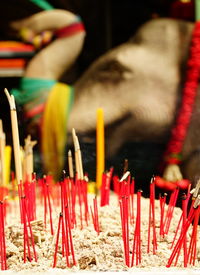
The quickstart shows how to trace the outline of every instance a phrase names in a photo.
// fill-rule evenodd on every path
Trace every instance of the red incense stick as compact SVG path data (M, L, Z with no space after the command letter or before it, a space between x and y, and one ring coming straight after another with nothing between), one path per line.
M47 182L46 186L46 190L47 196L49 210L50 220L51 236L52 235L54 234L53 226L52 215L52 210L50 196L49 189L49 185Z
M173 212L176 204L179 192L179 188L177 188L171 193L168 207L166 215L164 222L164 234L168 234L171 222L173 216Z
M44 204L44 223L46 229L47 221L47 197L46 182L46 176L43 176L42 185L43 202Z
M83 228L83 222L82 207L82 200L81 193L80 180L78 178L78 174L76 173L75 183L78 196L79 209L80 213L80 227L82 231Z
M96 196L93 200L93 205L94 211L93 211L91 206L91 213L94 226L95 231L98 233L99 236L100 230L99 225L98 210L97 204L97 200Z
M25 197L24 202L24 208L25 214L27 218L28 226L30 233L31 242L33 250L35 260L37 263L37 256L35 246L34 238L32 230L32 227L30 222L31 220L29 214L29 212L27 210L27 202ZM28 234L28 231L27 232Z
M135 185L135 181L133 177L130 184L130 220L133 225L134 222L134 199Z
M187 198L186 194L183 194L182 197L182 207L183 217L182 228L183 230L186 224L187 216ZM184 258L184 267L187 267L187 235L185 235L184 238L183 242Z
M22 224L23 222L23 217L22 204L22 200L21 199L23 195L22 184L21 182L19 185L18 183L18 194L19 200L20 214L20 218Z
M1 266L1 270L4 270L4 258L3 245L3 241L2 240L3 236L2 227L0 227L0 252Z
M180 255L181 249L183 246L184 262L184 267L187 267L187 236L188 235L184 234L182 242L182 244L180 244L178 249L177 252L175 261L174 266L176 266ZM187 197L186 194L183 194L182 197L182 214L180 220L182 220L182 232L184 229L186 224L187 214L187 200L186 202Z
M174 259L177 254L179 255L179 252L182 246L184 239L185 236L188 230L188 229L192 222L194 218L195 212L198 209L193 207L191 211L190 216L189 215L186 221L185 226L182 231L180 236L173 250L166 266L166 267L170 267Z
M161 237L164 237L164 218L165 208L166 198L167 194L165 192L163 195L159 195L160 207L160 229L159 233Z
M94 229L96 232L96 226L95 222L96 222L94 217L94 213L91 205L90 208L93 224L94 225Z
M121 221L122 229L122 235L124 247L125 263L128 267L129 265L129 233L127 229L128 229L128 222L126 212L126 201L125 197L122 197L120 201L119 200L120 210Z
M175 241L178 233L180 229L181 224L183 219L183 212L181 215L177 226L176 229L173 239L170 249L172 249L174 246Z
M6 250L5 235L4 220L4 216L3 209L4 205L2 201L0 201L0 243L1 259L1 270L7 270L7 265L6 254Z
M113 172L113 169L115 168L111 167L109 171L102 174L102 179L101 192L101 196L100 205L102 206L107 205L109 204L110 188L111 181Z
M97 199L96 196L93 200L94 211L94 215L96 227L96 230L99 236L100 230L99 221L98 208L97 203Z
M23 228L24 236L24 263L26 263L27 256L26 253L26 247L28 251L28 257L29 261L33 261L32 260L30 249L30 245L28 236L27 223L26 216L25 203L25 199L24 195L21 199L22 203L23 220L23 224L24 230Z
M69 213L68 204L65 208L65 212L66 226L69 236L69 240L70 248L72 256L73 265L76 265L75 255L74 251L73 242L71 230L70 223Z
M66 218L62 219L62 255L65 256L66 256L66 263L68 267L70 266L69 263L69 258L68 260L69 254L69 241L68 232L68 228L66 224ZM62 213L66 214L64 210L66 205L67 205L68 200L67 195L65 180L61 182L61 212ZM62 214L64 217L66 216Z
M60 212L58 227L56 239L56 242L54 255L53 268L57 267L56 266L57 257L58 247L59 241L60 229L63 216L62 212L61 214Z
M126 196L124 197L122 197L122 205L123 215L125 235L126 249L126 264L129 268L129 261L130 263L129 258L129 218L128 211L129 213L128 208L128 197Z
M64 250L65 248L65 253L62 255L65 255L66 259L67 268L68 267L70 267L69 258L70 253L69 250L69 243L68 230L65 223L64 222L63 217L62 220L62 242L64 242L63 245Z
M134 235L133 244L132 254L131 267L134 265L134 261L137 266L140 262L141 264L141 198L142 190L138 190L137 193L137 206L136 219Z
M71 219L74 226L76 225L76 213L75 209L76 201L76 187L74 183L74 180L71 179L71 190L72 206L72 215Z
M149 209L149 217L148 234L148 240L147 249L147 253L150 253L150 249L151 233L151 229L152 227L153 240L152 238L153 248L153 254L156 254L157 246L156 230L155 225L155 183L153 177L150 183L150 192Z
M119 177L116 175L114 175L113 178L113 187L114 191L118 196L119 198L120 190L120 186Z
M84 208L85 212L85 216L86 226L88 226L89 213L88 206L88 191L87 193L88 187L88 180L83 179L82 182L82 186L83 192L82 190L83 196ZM85 174L85 178L89 178L86 176Z
M197 252L196 248L197 246L197 231L199 220L200 211L200 207L198 207L198 209L196 211L194 218L193 228L189 245L188 252L188 257L187 259L190 265L195 265L196 256Z

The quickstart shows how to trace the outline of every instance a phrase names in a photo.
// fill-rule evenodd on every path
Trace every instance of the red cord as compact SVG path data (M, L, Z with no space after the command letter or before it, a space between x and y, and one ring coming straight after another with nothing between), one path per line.
M176 120L175 126L173 127L170 140L167 146L167 149L164 155L165 157L165 161L169 164L180 163L182 157L180 157L190 121L197 92L197 89L200 71L200 22L196 22L193 32L190 51L190 56L187 65L186 81L184 86L181 106Z
M75 22L71 24L63 27L57 30L56 31L54 34L56 38L62 38L76 34L77 32L81 32L86 30L85 29L84 26L82 22Z

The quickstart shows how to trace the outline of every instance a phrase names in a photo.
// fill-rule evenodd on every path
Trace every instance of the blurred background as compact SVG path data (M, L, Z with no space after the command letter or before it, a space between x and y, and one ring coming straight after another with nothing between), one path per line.
M54 8L65 9L81 16L85 26L86 32L86 37L83 49L78 59L71 69L64 74L61 80L66 83L73 84L94 60L110 49L127 41L136 31L142 24L151 19L159 17L167 17L180 18L185 20L194 21L194 1L192 0L132 0L47 0ZM147 143L143 144L126 144L114 159L107 160L106 164L107 168L114 166L115 172L119 174L123 172L124 162L127 158L129 163L129 168L139 184L145 184L152 176L156 172L156 168L160 160L164 148L162 144L156 144ZM10 21L20 19L43 10L37 5L33 3L36 1L20 0L8 0L0 2L0 41L13 40L13 34L8 27ZM10 89L17 86L20 79L20 75L10 74L5 75L0 71L0 87L2 94L0 101L0 117L3 121L8 144L12 143L8 104L2 90L6 87ZM81 144L85 169L93 180L95 177L95 144ZM23 139L26 133L22 122L23 120L20 108L18 112L20 131L20 137ZM36 168L39 172L40 162L40 158L36 156ZM32 52L29 57L30 58L35 54Z

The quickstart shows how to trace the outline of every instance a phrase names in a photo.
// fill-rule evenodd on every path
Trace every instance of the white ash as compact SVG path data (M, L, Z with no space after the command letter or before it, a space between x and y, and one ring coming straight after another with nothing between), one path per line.
M80 229L80 220L78 219L79 207L77 207L77 219L78 223L76 228L72 229L75 257L77 265L67 269L66 262L66 258L62 256L61 242L59 245L56 269L52 269L55 246L56 235L60 208L53 206L54 237L50 233L50 228L49 221L47 221L47 228L45 229L43 218L43 207L40 205L37 206L37 220L31 223L33 232L38 260L24 263L23 256L23 226L20 222L19 216L8 213L6 228L6 249L8 269L12 272L24 272L28 271L36 273L46 272L60 274L59 272L80 271L93 271L97 272L106 271L126 271L130 272L150 270L161 270L165 272L172 270L183 270L183 256L181 254L176 268L165 268L172 251L171 245L174 235L181 213L181 209L175 207L170 229L168 235L164 239L159 237L159 220L160 214L159 205L159 201L155 201L156 217L156 228L158 245L157 254L153 256L151 244L151 252L147 254L148 219L149 207L149 199L142 198L141 203L141 239L142 261L139 265L129 269L124 262L124 257L120 215L120 211L117 197L112 194L110 198L110 205L103 207L98 207L99 212L100 234L98 235L94 228L91 217L88 226L83 221L83 230ZM195 267L189 267L185 270L195 270L200 268L200 248L199 243L197 248L198 254ZM135 225L130 225L130 260L132 253L132 248L133 234ZM89 195L89 205L92 205L93 195ZM71 256L69 261L72 263Z

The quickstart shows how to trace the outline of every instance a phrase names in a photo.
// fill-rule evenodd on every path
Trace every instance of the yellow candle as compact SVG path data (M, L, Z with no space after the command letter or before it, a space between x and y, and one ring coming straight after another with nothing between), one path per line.
M103 109L99 108L97 110L97 116L96 135L96 182L97 188L100 188L102 183L102 175L104 171L105 167L105 150L104 131L104 116Z

